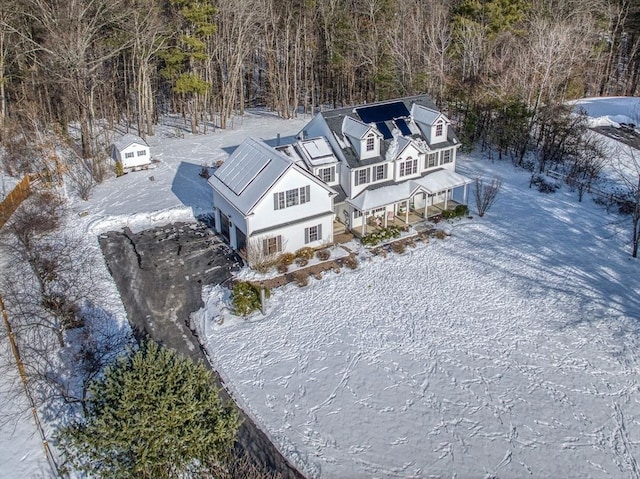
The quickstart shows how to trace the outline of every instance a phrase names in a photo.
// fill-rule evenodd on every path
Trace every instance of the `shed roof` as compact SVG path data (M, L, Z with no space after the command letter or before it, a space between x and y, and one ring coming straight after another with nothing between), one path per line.
M120 151L121 151L133 144L139 144L144 146L149 147L145 140L138 136L133 134L126 134L113 142L114 147Z

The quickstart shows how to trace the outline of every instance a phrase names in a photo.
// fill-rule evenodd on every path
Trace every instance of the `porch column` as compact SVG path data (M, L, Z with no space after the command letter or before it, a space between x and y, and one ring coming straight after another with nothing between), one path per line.
M362 211L362 217L361 215L362 220L361 231L361 235L364 236L365 234L365 229L366 215L366 211Z
M447 210L448 199L448 195L449 189L445 190L444 206L444 210Z
M385 205L385 209L383 222L384 228L387 228L388 225L387 220L388 213Z
M409 210L409 199L406 200L405 217L405 223L408 224Z
M467 199L468 187L468 183L465 183L463 193L463 202L466 206L467 204Z

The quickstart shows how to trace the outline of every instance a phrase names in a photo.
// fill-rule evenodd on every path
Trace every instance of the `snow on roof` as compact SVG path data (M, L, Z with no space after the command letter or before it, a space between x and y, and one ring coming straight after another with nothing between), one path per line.
M353 199L348 199L345 201L361 211L366 211L391 204L408 199L416 193L420 186L412 180L401 183L363 191L360 195Z
M321 137L299 142L300 147L306 156L309 163L313 166L329 163L334 163L338 161L333 152L327 140L323 137Z
M459 187L473 182L473 180L452 170L444 169L439 169L415 181L427 191L425 192L432 194L448 189Z
M433 172L421 178L406 181L402 183L385 186L379 188L366 190L355 198L346 201L361 211L365 211L388 205L409 199L419 191L422 190L429 194L434 194L441 191L466 185L474 181L451 170L442 169Z
M124 149L133 144L138 144L143 145L148 147L149 145L140 137L136 135L132 134L126 134L112 144L120 151L124 150Z
M438 111L417 104L413 104L411 113L413 120L427 125L432 125L443 115Z
M375 129L371 126L349 116L345 116L343 122L342 129L342 133L347 136L360 140L363 139L368 132Z
M213 174L209 180L210 185L218 191L240 211L247 215L250 211L269 189L282 175L287 169L293 165L293 161L261 141L248 137L231 155L217 171Z

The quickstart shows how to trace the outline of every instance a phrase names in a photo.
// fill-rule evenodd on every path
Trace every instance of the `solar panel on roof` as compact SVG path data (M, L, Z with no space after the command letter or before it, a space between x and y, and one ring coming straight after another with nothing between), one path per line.
M360 116L361 120L366 123L377 123L392 120L395 118L401 118L410 116L410 113L403 102L394 102L380 105L364 106L356 109L356 113Z
M393 136L389 128L386 124L385 122L379 122L375 124L378 130L383 136L384 139L389 139Z
M396 125L403 135L408 136L412 134L410 129L404 119L396 119L395 122Z
M216 176L230 189L237 195L240 195L247 187L271 161L256 161L256 159L245 155L244 161L237 162L231 167L224 170L222 175L218 174Z

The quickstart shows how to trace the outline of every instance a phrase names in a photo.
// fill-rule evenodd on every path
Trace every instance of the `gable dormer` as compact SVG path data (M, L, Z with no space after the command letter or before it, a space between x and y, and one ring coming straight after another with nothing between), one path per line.
M351 117L347 116L343 119L342 132L356 152L357 157L361 160L376 157L380 155L380 146L382 135L372 126L366 124Z
M447 141L448 133L448 126L450 122L443 114L437 111L417 104L412 104L411 114L414 121L418 126L429 145L431 145Z

